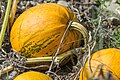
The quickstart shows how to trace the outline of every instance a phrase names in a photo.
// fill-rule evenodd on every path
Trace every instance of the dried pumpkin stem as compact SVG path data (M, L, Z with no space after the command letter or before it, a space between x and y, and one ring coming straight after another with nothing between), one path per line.
M4 19L2 26L2 28L0 34L0 48L2 48L2 44L4 37L7 26L9 17L9 15L11 7L12 0L8 0L6 11Z
M88 40L88 33L85 27L80 24L77 22L73 22L71 26L73 26L70 28L78 31L82 34L84 41L84 46L86 47Z
M4 74L12 70L13 70L13 66L9 66L7 67L2 70L1 69L1 74Z
M13 2L10 14L10 20L9 18L10 22L9 23L10 27L11 27L14 21L15 15L17 8L18 0L13 0Z
M46 61L50 62L54 60L53 59L52 57L40 57L36 58L28 58L26 62L26 63L30 63L43 62L48 62ZM68 51L64 53L57 56L56 55L56 60L53 62L59 62L65 58L73 54L74 52L74 50L69 50L71 51ZM78 47L77 49L79 49Z
M28 58L26 62L24 63L29 64L31 64L39 62L52 62L53 60L53 58L51 57L39 57L37 58ZM71 55L74 53L74 49L69 51L68 51L64 53L57 56L56 57L55 63L56 62L62 62L60 61ZM13 66L9 66L7 67L1 71L1 74L4 74L12 70L13 70ZM77 49L79 49L78 47ZM26 68L27 68L27 67L26 66ZM33 70L33 67L32 68ZM28 69L29 69L29 68L28 67Z

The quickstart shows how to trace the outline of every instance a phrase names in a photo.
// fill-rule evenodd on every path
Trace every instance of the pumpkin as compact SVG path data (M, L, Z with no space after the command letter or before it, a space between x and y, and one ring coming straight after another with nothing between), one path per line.
M10 34L10 43L11 41L12 48L21 54L21 55L26 57L29 58L43 57L50 56L54 55L60 43L62 37L67 27L69 22L72 21L78 21L77 17L76 16L72 11L65 7L61 5L54 3L45 3L33 7L29 9L24 12L17 18L12 27ZM62 43L62 46L58 54L60 54L69 50L73 48L79 47L81 43L81 41L83 37L87 38L89 36L86 36L87 35L87 31L83 26L79 24L79 26L75 28L81 28L81 31L82 31L80 34L79 30L72 28L72 26L77 26L75 25L71 25L66 34L64 39ZM85 33L86 34L85 36L83 35L81 35ZM82 28L83 28L85 29L82 30Z
M99 72L100 74L100 69L102 69L104 76L108 74L108 72L111 72L112 76L114 79L115 80L119 80L120 78L120 50L115 48L107 48L109 49L105 49L95 52L90 58L90 66L88 66L88 62L87 60L83 68L80 73L80 80L88 80L89 78L98 76ZM103 80L103 77L101 76L99 76L100 80ZM92 70L92 74L91 72Z
M54 80L45 74L40 72L34 71L27 71L29 72L25 72L21 74L14 78L16 79L13 80Z

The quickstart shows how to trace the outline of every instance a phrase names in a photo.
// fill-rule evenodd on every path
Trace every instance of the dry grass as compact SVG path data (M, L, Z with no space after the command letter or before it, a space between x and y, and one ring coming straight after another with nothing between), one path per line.
M113 47L120 48L120 14L116 12L111 11L108 9L109 5L108 4L112 5L113 3L109 1L107 2L97 0L96 1L90 0L81 0L81 2L77 0L73 1L74 0L68 1L67 2L67 7L73 11L77 16L79 20L79 22L87 28L89 35L89 39L86 47L80 47L80 48L76 50L75 48L74 53L75 56L65 65L61 67L60 68L59 63L56 63L56 68L52 69L52 64L48 71L42 71L38 69L34 68L25 67L24 62L27 59L17 54L16 52L12 51L12 50L9 39L9 31L11 27L9 26L8 30L7 30L5 35L5 39L3 43L2 48L0 52L0 72L8 66L14 66L14 67L13 71L3 75L1 75L1 79L6 80L8 79L9 80L13 79L14 77L20 73L30 70L35 70L49 73L50 76L54 78L54 80L78 80L79 78L79 74L87 58L90 60L90 56L92 53L101 49ZM53 0L40 0L22 1L22 0L18 3L17 10L17 11L15 15L15 19L24 11L29 8L38 4L49 2L53 2L57 3L59 1ZM4 18L5 10L7 1L0 1L0 29ZM99 77L95 78L91 77L90 80L99 80ZM108 74L103 76L112 76L111 75L108 71ZM108 77L104 80L110 80L109 77ZM100 75L103 75L102 71L101 69ZM3 78L4 76L4 79Z

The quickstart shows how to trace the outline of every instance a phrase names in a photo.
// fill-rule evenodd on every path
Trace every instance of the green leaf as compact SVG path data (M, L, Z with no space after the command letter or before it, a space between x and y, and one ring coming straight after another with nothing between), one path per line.
M118 3L120 3L120 0L117 0Z

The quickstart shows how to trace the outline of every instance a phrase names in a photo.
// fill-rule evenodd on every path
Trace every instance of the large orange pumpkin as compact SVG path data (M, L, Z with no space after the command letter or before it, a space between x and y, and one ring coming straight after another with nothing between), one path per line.
M91 77L95 77L98 76L99 72L100 74L100 68L102 68L104 75L107 75L108 71L110 71L114 79L115 80L119 80L120 78L120 50L115 48L107 48L109 49L105 49L95 52L91 57L90 61L90 65L88 68L88 60L85 64L85 65L80 73L80 80L87 80ZM100 76L100 80L102 80L102 76ZM93 73L90 74L91 70Z
M22 13L16 20L12 27L10 35L10 41L13 49L17 51L22 55L28 57L38 57L51 56L55 53L57 49L61 39L68 25L69 21L77 21L76 15L70 10L67 8L61 5L54 3L45 3L31 8ZM69 29L62 44L63 45L65 45L60 49L59 54L64 52L67 51L72 48L79 47L80 44L78 43L81 43L80 39L82 39L82 36L80 32L76 30L72 29ZM83 27L82 25L79 26ZM75 41L77 42L74 42Z
M54 80L45 74L35 71L28 71L30 72L25 72L17 76L14 80Z

